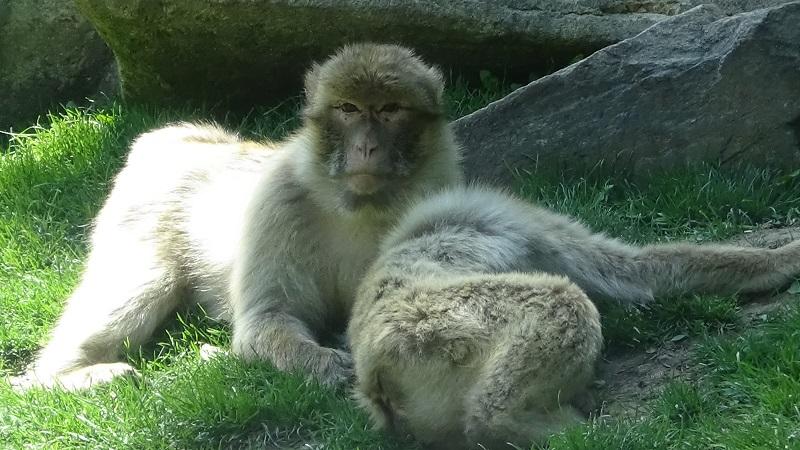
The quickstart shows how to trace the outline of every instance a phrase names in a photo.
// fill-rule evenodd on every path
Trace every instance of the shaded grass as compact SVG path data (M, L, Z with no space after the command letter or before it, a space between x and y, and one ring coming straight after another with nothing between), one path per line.
M763 169L743 168L723 170L709 165L668 172L650 178L646 187L623 181L617 183L589 174L584 178L562 183L549 176L528 175L518 180L518 189L522 195L559 212L575 216L591 228L632 243L681 240L700 242L725 239L766 224L773 227L792 225L800 219L800 177Z
M719 335L739 328L738 303L735 297L713 296L688 296L684 297L660 299L650 305L631 308L624 308L614 304L600 304L603 323L603 334L608 350L613 352L632 348L637 349L665 343L667 341L679 341L691 336L701 336L708 333Z
M698 384L675 383L669 386L654 403L646 408L647 414L641 418L622 421L595 420L587 426L573 428L549 441L551 449L670 449L800 449L800 353L800 310L795 307L753 330L749 330L739 337L708 338L698 349L694 363L705 368L703 379Z
M476 86L467 82L461 78L456 78L445 92L446 115L451 121L461 117L469 114L489 104L502 98L520 86L516 84L509 83L504 79L499 78L486 71L480 72L480 83Z

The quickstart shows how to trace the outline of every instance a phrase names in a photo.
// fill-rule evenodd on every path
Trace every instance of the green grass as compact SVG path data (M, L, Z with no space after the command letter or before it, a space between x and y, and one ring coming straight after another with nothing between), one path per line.
M485 106L490 103L500 99L520 86L519 85L506 83L506 81L498 78L487 71L480 72L480 84L478 87L474 86L460 78L456 78L445 92L446 108L446 116L452 120L456 119L475 111Z
M587 426L573 428L551 440L549 449L624 449L628 450L649 449L800 449L800 335L800 310L794 308L786 314L737 337L721 337L707 338L697 350L694 363L705 368L703 379L697 384L674 383L648 408L650 414L640 419L630 419L622 422L597 420Z
M800 310L795 306L770 315L770 322L745 331L737 316L739 305L735 297L689 296L660 299L646 308L625 309L613 304L601 304L604 335L609 352L640 350L689 336L702 340L691 364L700 368L701 380L693 384L677 381L668 387L652 404L644 405L645 417L616 420L596 419L587 425L573 428L549 441L549 449L780 449L800 448ZM548 177L522 177L518 186L523 195L558 211L574 215L593 228L635 243L682 240L701 242L720 240L763 226L777 227L796 225L800 211L800 186L796 173L784 175L768 171L743 168L727 171L706 167L700 169L663 174L653 178L643 187L624 182L616 184L591 176L569 184L554 182Z
M800 215L800 180L795 176L785 176L767 170L745 169L724 172L711 166L664 174L652 178L647 186L642 187L626 182L615 184L592 176L569 183L554 181L549 177L527 176L519 180L518 188L522 195L557 211L575 216L591 228L632 243L662 242L680 240L700 243L721 240L767 225L777 227L796 224ZM735 298L713 296L659 299L646 308L626 309L614 304L601 304L604 336L612 351L621 348L640 348L667 341L682 335L697 335L708 332L719 333L736 329L738 304Z
M163 334L153 346L128 356L144 376L138 380L124 379L87 393L31 391L23 395L13 392L5 381L0 381L0 448L261 448L272 441L299 448L305 443L324 443L329 449L380 448L387 449L410 446L370 430L364 416L347 399L347 392L334 392L306 382L299 376L277 372L267 364L247 364L226 356L201 364L198 350L201 343L226 344L229 334L225 326L204 320L196 312L186 324L172 327L172 333ZM131 139L141 131L170 122L201 118L203 113L182 111L159 113L141 109L119 107L100 111L71 110L50 118L48 127L35 127L16 137L0 156L0 312L0 373L13 373L22 369L43 342L63 303L77 280L86 251L86 226L99 208ZM286 105L227 124L250 136L281 137L296 125L296 101Z
M143 373L141 379L122 379L88 392L33 391L19 395L0 379L0 448L128 448L132 449L301 447L305 443L330 449L414 448L410 442L371 431L365 416L354 407L346 392L328 390L304 381L300 376L276 372L268 363L247 364L225 355L202 363L198 350L203 343L227 346L230 330L204 318L201 312L191 310L144 349L131 351L128 358ZM602 304L604 331L611 351L639 350L683 335L696 336L704 342L695 359L703 369L702 383L673 385L652 404L644 406L645 418L620 421L599 420L552 438L552 449L723 448L794 448L800 428L797 398L800 394L800 314L796 310L735 338L720 334L727 330L743 331L737 319L738 300L728 297L663 299L646 309L630 310ZM95 110L68 110L13 138L8 148L0 150L0 375L19 372L40 346L79 276L86 250L87 225L98 210L131 139L142 131L172 121L205 118L204 111L158 111L120 106ZM519 191L526 197L562 212L573 214L593 228L636 243L685 239L701 242L724 239L766 223L779 226L795 223L800 209L800 186L795 177L745 169L732 173L704 167L691 172L665 174L644 187L589 177L567 183L532 175L520 180ZM282 137L297 125L297 100L290 100L276 108L255 112L244 118L222 118L226 125L252 137ZM458 84L448 92L450 118L465 114L500 96L507 87L475 90Z
M181 331L167 334L153 355L131 358L143 375L137 379L124 379L82 394L35 390L20 396L0 386L1 411L0 432L4 443L11 448L23 448L27 445L48 448L123 448L146 449L183 448L262 448L270 442L299 449L305 443L325 443L326 448L344 449L365 448L401 448L401 443L392 441L369 430L367 421L342 392L336 392L305 382L302 377L278 372L266 364L248 364L225 354L202 362L198 356L200 342L225 345L228 336L216 326L195 317L195 321L181 323Z

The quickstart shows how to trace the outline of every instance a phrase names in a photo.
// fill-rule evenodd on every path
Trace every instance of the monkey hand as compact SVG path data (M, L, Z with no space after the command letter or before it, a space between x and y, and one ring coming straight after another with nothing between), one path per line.
M322 347L320 347L320 355L317 367L310 371L310 375L323 385L332 386L341 386L350 383L354 377L354 365L352 357L350 353L344 350Z
M346 384L353 376L354 370L352 357L347 351L323 346L309 336L304 324L298 319L286 314L266 317L257 315L253 321L259 323L258 327L234 329L232 348L234 354L246 360L256 360L269 361L279 370L302 374L324 385L333 386Z

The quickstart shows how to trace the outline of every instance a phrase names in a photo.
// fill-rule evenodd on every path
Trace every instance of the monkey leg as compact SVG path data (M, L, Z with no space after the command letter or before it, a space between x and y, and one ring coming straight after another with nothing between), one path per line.
M235 315L233 326L233 352L246 360L266 360L272 362L276 368L285 371L296 371L308 375L323 384L332 386L347 383L353 376L353 362L350 354L345 351L321 346L315 339L305 323L296 317L286 313L251 313Z
M506 300L524 305L524 315L509 322L493 352L489 355L482 374L466 399L465 436L470 445L482 445L488 448L510 448L507 443L524 446L543 441L550 435L581 420L581 416L571 404L571 400L585 389L591 379L602 345L599 314L593 304L578 287L559 278L533 276L529 287L545 286L540 294L532 298L515 298Z
M36 385L51 386L57 383L68 389L79 389L110 380L120 374L134 372L133 367L118 361L125 344L136 347L150 338L154 330L180 302L180 284L174 271L165 266L153 245L129 245L122 249L116 246L97 246L90 256L82 281L69 299L48 343L39 355L31 371L17 384L22 388Z

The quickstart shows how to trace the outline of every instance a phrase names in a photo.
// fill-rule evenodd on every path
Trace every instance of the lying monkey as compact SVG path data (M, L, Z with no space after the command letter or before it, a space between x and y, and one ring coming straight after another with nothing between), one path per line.
M443 79L441 73L404 48L392 45L361 44L344 47L324 63L313 67L305 77L306 98L302 128L282 143L253 143L211 125L174 125L142 135L133 144L126 163L95 223L86 268L53 332L28 374L13 381L19 386L59 384L68 389L85 388L134 370L120 359L125 341L135 347L149 339L160 323L182 304L198 303L233 326L233 352L243 358L269 360L280 369L301 371L323 383L332 384L348 381L353 371L349 353L321 345L320 338L346 323L359 281L376 255L379 239L406 207L408 199L460 182L459 153L443 111Z
M580 419L570 402L587 387L602 345L599 316L590 299L611 299L625 303L645 303L656 297L695 293L761 292L784 286L800 273L800 240L774 250L717 245L663 244L635 247L590 231L572 219L523 202L501 192L478 188L454 188L428 198L415 205L383 242L380 256L361 283L348 331L357 375L356 396L379 426L405 430L437 449L482 446L497 448L511 442L524 447Z

